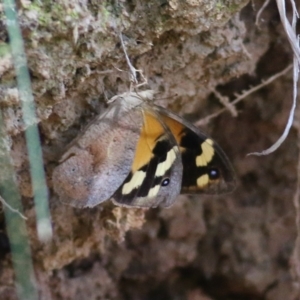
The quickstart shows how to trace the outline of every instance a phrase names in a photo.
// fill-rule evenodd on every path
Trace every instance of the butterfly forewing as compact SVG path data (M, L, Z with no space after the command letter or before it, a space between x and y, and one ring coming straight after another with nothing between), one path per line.
M52 179L55 192L60 196L61 201L76 207L92 207L111 198L117 189L125 179L130 171L131 167L131 162L134 158L135 147L140 135L140 130L143 121L141 116L137 114L135 108L124 105L121 98L114 102L106 112L96 117L76 139L68 146L67 150L61 158L59 165L53 170ZM131 119L135 120L134 124Z

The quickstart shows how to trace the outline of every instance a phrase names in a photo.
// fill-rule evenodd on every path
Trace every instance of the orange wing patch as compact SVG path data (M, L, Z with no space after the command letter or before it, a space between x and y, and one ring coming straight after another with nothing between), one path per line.
M172 133L178 145L180 145L182 134L183 136L183 131L185 127L184 125L173 119L165 115L163 115L161 114L160 116L164 122L168 127Z
M153 156L153 150L156 145L156 143L160 136L162 136L165 132L164 128L154 115L146 111L142 111L144 121L139 140L138 141L134 158L132 165L132 172L134 173L147 164L148 164Z

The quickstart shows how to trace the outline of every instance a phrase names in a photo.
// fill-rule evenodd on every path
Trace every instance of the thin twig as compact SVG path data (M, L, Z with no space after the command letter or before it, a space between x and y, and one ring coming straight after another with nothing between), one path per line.
M128 56L125 45L123 39L121 32L119 36L121 43L122 47L126 60L128 66L130 71L132 80L130 81L134 82L136 88L137 87L141 86L147 83L147 81L143 74L142 70L139 70L134 67L131 62ZM139 73L142 79L142 81L143 82L139 83L137 77L137 73Z
M138 84L137 75L137 69L135 69L131 63L126 50L123 39L121 32L119 36L121 43L122 47L126 60L128 66L133 80L136 84Z
M289 71L291 70L292 66L292 64L290 65L280 72L270 77L266 80L264 81L260 84L244 92L243 93L242 95L238 96L235 100L231 102L232 105L236 105L250 95L264 87L268 85L275 80L284 75ZM228 110L226 107L221 109L215 113L212 114L203 119L199 120L195 125L198 126L204 125L209 123L211 119L213 119L217 117L224 112Z
M215 89L211 90L227 110L229 110L232 116L235 117L239 114L238 113L234 104L230 102L228 97L222 95Z

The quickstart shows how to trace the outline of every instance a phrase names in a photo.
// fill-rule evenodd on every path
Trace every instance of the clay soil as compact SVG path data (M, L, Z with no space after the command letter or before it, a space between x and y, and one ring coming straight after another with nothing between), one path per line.
M300 249L297 245L296 202L299 126L298 111L288 138L278 150L271 155L259 157L245 155L251 152L264 150L273 144L283 132L292 102L292 75L291 71L247 97L237 105L230 106L230 102L241 94L281 71L292 63L292 52L282 27L275 1L270 2L255 25L256 14L264 2L259 0L199 1L102 1L62 0L51 3L18 1L19 18L26 50L42 143L54 234L53 240L45 244L37 240L35 217L21 109L12 60L9 53L0 54L0 106L5 123L16 176L22 199L40 299L163 300L173 299L196 300L267 300L300 299ZM129 90L130 84L127 66L118 33L121 32L131 61L136 68L142 70L150 88L157 91L156 104L166 107L198 125L220 144L233 164L237 178L237 189L231 194L208 196L179 196L175 204L167 209L158 208L146 210L116 207L109 201L89 209L78 209L63 205L53 191L51 175L64 148L83 129L85 125L104 109L106 99ZM9 243L3 211L0 215L0 299L17 300ZM8 45L9 41L5 26L4 15L0 8L0 45ZM223 101L229 109L207 122L201 122L224 107Z

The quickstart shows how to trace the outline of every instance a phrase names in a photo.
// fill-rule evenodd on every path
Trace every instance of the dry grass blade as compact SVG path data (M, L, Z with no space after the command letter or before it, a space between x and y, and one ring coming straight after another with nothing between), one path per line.
M33 96L31 89L31 84L22 37L17 18L17 11L13 0L3 0L7 29L9 36L11 52L15 69L17 80L19 95L21 101L22 107L23 118L25 126L25 133L32 185L34 194L34 200L37 219L37 231L40 240L45 241L52 238L52 228L50 220L50 215L48 203L48 193L45 176L40 142L35 111L35 106ZM5 199L9 202L9 199Z
M285 140L288 134L293 123L296 105L297 99L297 88L298 76L300 60L300 54L299 41L296 34L296 22L298 15L294 1L291 1L293 10L293 19L291 25L286 15L285 2L284 0L277 0L277 5L279 12L282 24L286 33L294 54L294 59L293 63L294 67L293 78L294 85L293 92L293 102L285 129L283 133L280 137L272 146L265 150L261 152L255 152L247 154L249 155L254 155L258 156L267 155L277 150Z
M2 118L2 113L0 110L0 171L1 169L0 178L0 200L3 205L4 214L5 216L6 230L10 243L12 263L14 268L16 286L19 299L38 299L37 292L35 288L35 281L32 263L31 254L26 227L24 219L19 216L23 210L21 199L15 179L13 166L12 165L9 151L10 149L6 141L8 140ZM5 198L10 203L3 202Z

